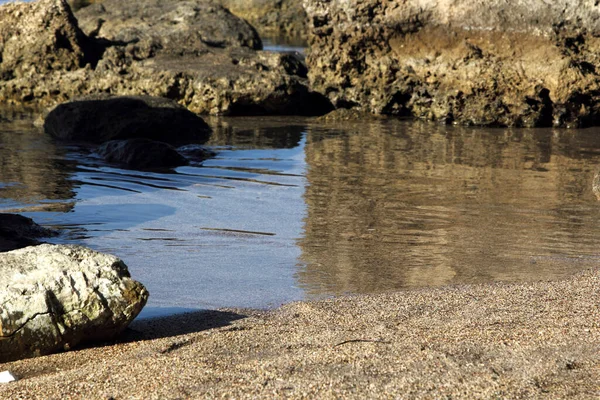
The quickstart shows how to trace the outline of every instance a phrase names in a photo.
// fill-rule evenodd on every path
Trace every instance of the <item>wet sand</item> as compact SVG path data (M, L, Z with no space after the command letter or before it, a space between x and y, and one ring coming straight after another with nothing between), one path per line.
M515 284L491 284L424 289L290 304L273 311L239 310L210 311L158 319L135 321L118 342L39 358L0 364L0 370L10 370L21 379L17 382L0 386L0 399L84 398L88 399L229 398L594 398L600 397L600 269L591 269L562 281Z

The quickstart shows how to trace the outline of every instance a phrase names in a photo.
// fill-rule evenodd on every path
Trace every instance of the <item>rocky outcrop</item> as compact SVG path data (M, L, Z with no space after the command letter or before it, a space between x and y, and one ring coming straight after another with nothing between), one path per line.
M282 36L290 38L306 38L307 30L307 17L302 5L302 0L216 0L221 4L229 9L236 15L247 20L264 36Z
M440 1L412 0L402 2L370 0L304 0L310 23L309 77L313 88L327 95L336 106L346 108L357 106L373 113L406 116L468 125L577 127L600 124L600 6L593 0L561 1L523 0L512 2L465 0L444 0Z
M210 137L210 127L199 117L174 101L162 98L147 96L131 96L115 97L97 96L60 104L49 113L44 122L44 131L54 137L61 140L95 143L102 143L110 140L138 138L144 138L166 142L183 144L192 143L204 143Z
M0 35L0 50L0 102L44 107L51 106L82 96L106 93L116 95L149 95L173 99L196 113L217 114L320 114L327 111L331 104L322 96L312 92L307 88L306 69L301 60L292 55L258 51L260 39L249 25L220 6L205 0L167 1L145 0L133 2L109 1L82 9L82 23L89 35L82 32L65 0L39 0L35 2L0 6Z
M148 293L144 286L131 279L125 264L114 256L103 254L78 246L66 246L45 244L0 254L0 355L0 362L47 354L63 349L68 350L82 342L112 339L124 329L142 309L148 299Z
M76 17L82 30L91 36L104 38L136 47L138 52L143 53L199 54L206 52L207 48L246 47L257 50L262 49L262 42L255 29L245 21L232 15L227 9L207 1L172 1L150 0L126 2L115 0L106 0L101 3L86 7L77 12Z
M137 138L139 139L119 140L114 140L106 142L95 151L107 161L113 163L122 164L129 168L138 169L161 168L167 168L185 165L188 163L187 159L177 152L177 150L168 144L151 140Z
M30 246L40 244L38 239L57 235L57 232L43 227L35 223L32 219L16 214L0 213L0 252L4 252Z

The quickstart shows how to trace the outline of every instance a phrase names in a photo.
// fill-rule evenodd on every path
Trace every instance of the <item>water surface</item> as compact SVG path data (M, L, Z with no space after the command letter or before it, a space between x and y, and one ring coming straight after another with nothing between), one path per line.
M395 120L382 120L336 125L301 117L208 119L215 131L209 146L218 153L215 159L169 171L131 171L107 164L95 156L90 148L59 145L31 125L31 120L12 117L0 122L0 210L19 212L63 232L56 242L81 244L122 257L135 277L147 286L151 295L146 313L220 307L273 307L289 301L352 293L369 293L406 288L499 281L525 281L557 279L599 263L600 207L590 188L600 155L600 130L521 130L464 128Z

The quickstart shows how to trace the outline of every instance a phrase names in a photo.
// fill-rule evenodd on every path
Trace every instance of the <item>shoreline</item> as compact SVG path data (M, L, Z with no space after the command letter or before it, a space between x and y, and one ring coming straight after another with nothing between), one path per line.
M600 270L594 267L567 279L548 282L501 283L416 289L373 295L359 295L316 301L290 303L272 311L248 310L218 310L134 321L127 332L115 342L54 355L2 364L0 370L11 370L20 380L0 386L0 398L210 398L223 396L237 398L446 398L594 398L600 396Z

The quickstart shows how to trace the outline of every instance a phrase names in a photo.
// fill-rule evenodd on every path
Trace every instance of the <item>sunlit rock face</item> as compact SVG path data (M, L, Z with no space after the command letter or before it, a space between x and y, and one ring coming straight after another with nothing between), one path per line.
M0 254L0 355L0 362L42 355L64 349L69 349L84 341L107 340L115 337L137 316L147 301L148 293L142 284L131 279L125 264L114 256L99 253L83 247L44 244Z
M262 43L253 27L221 6L208 0L168 1L142 0L134 2L108 1L82 9L77 15L78 22L65 0L41 0L30 3L17 3L0 6L0 103L46 107L82 96L100 94L127 95L149 95L173 99L196 113L221 115L292 114L323 114L332 106L324 97L309 90L303 60L295 55L260 51Z
M373 113L413 116L423 119L470 125L501 126L548 126L575 127L596 125L600 122L599 93L600 6L593 0L561 1L524 0L508 2L499 1L453 0L433 1L417 0L401 1L357 0L304 0L309 19L309 39L310 51L307 59L312 87L328 96L337 107L358 106Z

